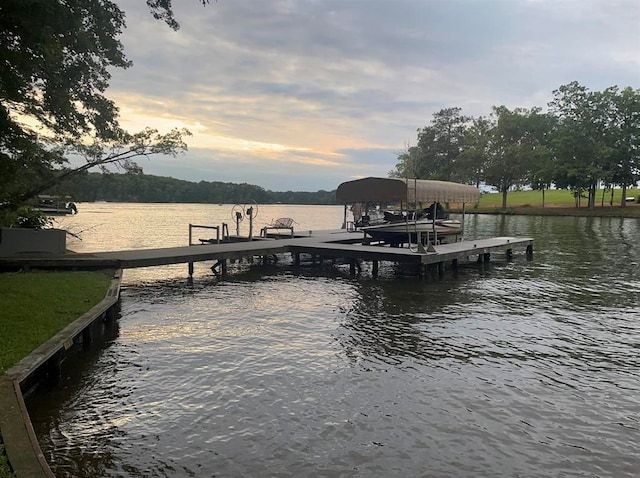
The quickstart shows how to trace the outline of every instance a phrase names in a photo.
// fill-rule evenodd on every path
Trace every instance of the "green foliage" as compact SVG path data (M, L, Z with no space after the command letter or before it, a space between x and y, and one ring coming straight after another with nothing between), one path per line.
M414 177L426 179L451 180L457 169L457 161L464 148L465 132L470 118L461 115L461 108L446 108L435 113L430 125L418 130L418 146L409 148L399 156L399 161L395 171L390 174L395 177Z
M170 155L174 156L188 148L182 138L191 134L187 129L176 129L166 134L161 134L155 129L147 128L141 132L134 134L119 132L115 138L108 140L101 140L95 139L94 143L87 145L79 143L68 145L68 151L85 158L85 164L74 169L63 169L55 171L48 180L43 182L19 195L16 203L21 204L50 189L61 182L74 176L82 174L92 168L99 167L105 173L109 171L107 166L114 165L123 170L133 174L140 174L142 170L133 159L141 156L148 157L158 154Z
M118 110L114 103L104 96L112 68L127 68L132 64L126 59L119 37L125 27L125 15L118 5L109 0L4 0L0 6L0 94L0 209L14 209L63 180L91 168L113 164L125 170L136 170L135 157L159 154L174 154L187 148L182 138L189 134L186 130L175 129L164 135L148 128L134 135L123 131L118 123ZM151 13L176 30L178 25L173 16L170 0L147 0ZM67 167L69 154L78 154L86 158L86 164L74 170Z
M23 206L16 209L0 209L0 227L10 227L23 228L42 229L50 227L53 225L53 220L39 211L29 206Z
M175 18L172 9L172 0L146 0L147 6L148 6L153 17L166 23L170 27L175 30L179 29L179 24ZM209 3L209 0L201 0L202 5L204 6Z
M4 0L0 9L0 62L4 65L0 72L0 163L4 163L0 185L0 201L5 200L15 186L24 186L38 177L38 173L64 163L64 159L56 146L65 141L76 140L89 133L101 138L110 137L118 130L117 109L113 103L103 96L110 76L108 69L112 67L125 68L129 66L117 37L124 27L124 15L116 5L106 0L31 1L19 0ZM27 126L30 122L45 127L45 134L40 134L36 128Z
M491 141L490 141L493 122L490 118L481 117L477 118L473 118L465 133L465 146L457 160L457 168L452 175L452 180L464 183L469 182L477 186L483 181L485 168L489 158Z
M482 183L492 186L502 194L502 209L507 208L507 196L514 188L526 186L543 191L553 187L572 190L575 194L575 206L579 206L584 193L590 208L595 206L597 185L601 182L610 187L621 186L623 191L640 181L640 91L628 87L621 90L614 86L600 92L592 92L575 81L557 89L546 113L540 107L509 109L503 106L494 107L490 117L469 118L461 115L460 108L447 108L436 113L430 125L418 130L418 144L399 154L396 167L389 175L396 177L416 177L426 179L443 179L478 185Z
M507 194L511 188L524 186L531 175L532 166L539 157L545 153L544 136L547 131L541 122L544 118L539 109L528 110L520 108L510 110L503 105L492 110L493 126L490 131L488 152L483 170L483 181L488 185L495 187L503 196L502 208L507 208Z

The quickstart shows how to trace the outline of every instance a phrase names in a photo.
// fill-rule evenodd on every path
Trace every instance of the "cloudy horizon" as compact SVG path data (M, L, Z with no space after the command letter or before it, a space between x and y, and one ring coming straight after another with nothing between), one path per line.
M297 1L219 0L203 7L199 0L174 1L174 13L182 28L176 33L150 15L143 1L126 0L119 3L127 17L127 28L121 39L133 67L114 72L107 94L120 108L122 125L133 132L149 126L164 132L176 126L189 128L188 152L175 158L158 156L140 163L146 173L194 181L218 181L254 184L275 191L311 191L335 189L339 183L362 176L384 176L395 167L398 153L416 142L417 130L430 123L433 113L447 107L460 107L466 116L488 116L493 106L546 108L553 90L574 80L595 91L612 86L640 88L640 6L633 1L467 0L332 1L316 0Z

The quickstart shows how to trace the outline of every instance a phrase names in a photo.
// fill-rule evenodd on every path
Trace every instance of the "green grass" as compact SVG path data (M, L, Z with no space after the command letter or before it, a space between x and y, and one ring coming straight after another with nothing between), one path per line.
M103 299L111 283L113 272L50 272L6 273L0 274L0 375L4 373L13 365ZM0 437L0 478L14 478Z
M542 191L512 191L507 194L507 209L502 209L502 193L482 193L478 205L467 205L467 213L494 214L574 216L632 217L640 217L640 190L635 188L627 190L626 197L634 197L635 201L625 203L625 207L621 207L622 190L614 190L612 206L609 205L611 198L610 190L605 192L603 202L603 191L599 189L596 193L595 209L588 209L586 196L581 199L580 207L576 207L576 203L571 191L565 190L549 190L545 192L545 200L543 208ZM454 204L448 209L452 212L461 212L461 204Z
M13 365L103 299L112 279L112 273L96 272L31 272L27 273L0 273L0 374L4 373Z
M517 191L509 192L507 196L507 207L542 207L543 202L542 197L542 191ZM575 200L571 191L567 190L547 190L545 193L545 207L560 207L575 208ZM484 193L481 197L478 208L502 208L502 193ZM619 206L622 198L622 191L619 189L614 190L613 206ZM628 189L626 195L628 197L640 198L640 190L636 189ZM598 190L596 194L596 207L602 206L602 190ZM608 191L604 193L604 206L609 207L611 193ZM586 207L587 203L586 196L581 201L581 207ZM637 203L628 203L629 206Z

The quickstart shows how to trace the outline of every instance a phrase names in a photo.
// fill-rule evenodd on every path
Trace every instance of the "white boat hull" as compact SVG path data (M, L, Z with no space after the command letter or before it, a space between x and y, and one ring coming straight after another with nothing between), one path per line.
M421 242L425 243L428 241L435 242L444 237L458 235L462 233L462 225L460 221L456 220L436 220L435 223L431 220L421 220L417 221L390 223L364 227L360 228L375 241L382 241L389 244L396 245L409 242L417 243L419 235Z

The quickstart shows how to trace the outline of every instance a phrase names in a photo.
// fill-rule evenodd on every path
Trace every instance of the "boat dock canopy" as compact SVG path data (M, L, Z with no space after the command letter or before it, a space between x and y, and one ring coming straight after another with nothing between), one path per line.
M431 203L435 202L446 203L476 203L480 196L480 190L473 186L451 182L432 180L383 178L368 177L361 179L345 182L339 185L336 191L336 198L338 202L347 203L370 202L414 202Z

